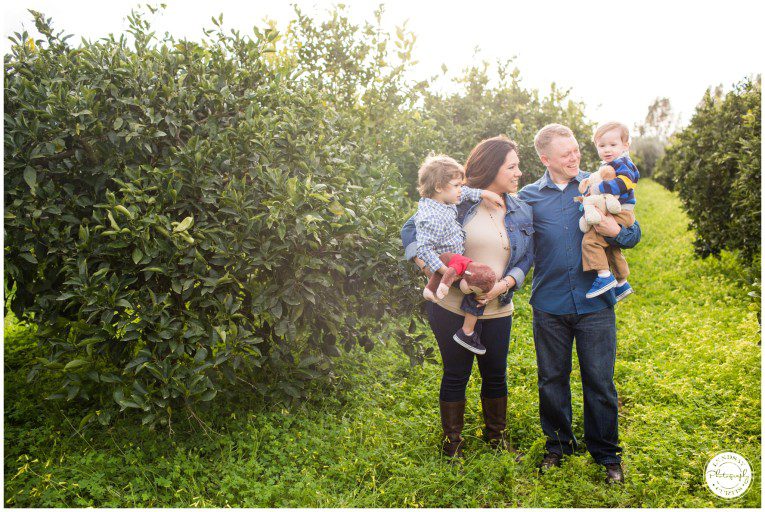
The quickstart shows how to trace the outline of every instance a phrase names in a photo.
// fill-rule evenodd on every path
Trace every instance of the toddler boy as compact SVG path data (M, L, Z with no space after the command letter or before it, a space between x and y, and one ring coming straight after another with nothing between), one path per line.
M444 155L429 156L418 170L418 190L421 196L415 220L417 235L417 255L432 272L445 273L449 267L442 262L438 255L445 253L464 254L465 231L457 220L457 212L456 205L466 200L477 202L483 198L503 206L502 198L494 192L470 188L463 185L465 173L462 165L452 158ZM471 352L481 355L485 353L486 349L475 330L478 317L465 311L465 319L462 328L452 337L456 342ZM445 297L449 287L441 286L435 294L427 288L422 291L425 299L435 302ZM454 261L454 268L464 269L464 261ZM455 260L466 260L461 256Z
M603 166L611 167L617 176L613 179L604 181L599 184L600 193L615 195L621 205L621 213L612 214L617 223L625 227L631 227L635 221L634 209L636 202L634 190L639 177L639 171L629 157L629 131L625 124L617 122L606 122L596 129L593 139ZM596 270L598 274L591 288L586 294L586 298L593 298L615 287L617 302L634 292L628 281L629 268L620 248L611 245L593 228L585 233L582 244L583 271ZM613 275L609 269L613 269Z

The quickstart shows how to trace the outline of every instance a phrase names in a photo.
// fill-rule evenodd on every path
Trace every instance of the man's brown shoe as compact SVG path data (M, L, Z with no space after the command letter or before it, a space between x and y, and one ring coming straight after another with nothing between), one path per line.
M553 467L561 467L561 462L562 456L555 452L547 452L544 457L539 467L539 470L544 473Z
M462 450L463 439L461 434L464 424L465 400L457 402L450 402L440 401L440 413L444 437L442 447L443 453L448 457L454 459L463 457Z
M620 463L605 464L606 470L606 483L611 484L624 484L624 476L622 467Z

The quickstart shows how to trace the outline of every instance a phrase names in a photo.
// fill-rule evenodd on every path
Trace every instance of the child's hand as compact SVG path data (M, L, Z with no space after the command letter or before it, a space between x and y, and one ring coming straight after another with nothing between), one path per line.
M505 205L502 197L494 192L489 191L484 189L481 194L482 198L496 205L501 208L504 208Z
M413 259L414 262L417 266L426 276L426 277L430 278L433 273L423 260L415 256Z
M608 181L613 179L616 177L615 168L610 165L602 165L598 170L600 173L603 181Z

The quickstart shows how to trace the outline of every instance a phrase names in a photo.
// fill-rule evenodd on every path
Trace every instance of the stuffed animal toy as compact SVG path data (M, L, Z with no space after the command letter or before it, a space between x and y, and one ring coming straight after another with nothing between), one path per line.
M493 287L496 282L495 272L487 265L476 262L462 255L453 253L443 253L438 256L448 268L442 277L438 272L433 272L425 289L436 295L439 300L444 298L448 292L449 288L455 280L461 277L460 288L463 293L488 293Z
M602 194L598 185L603 182L617 178L613 167L608 165L603 165L598 171L591 173L589 177L581 181L579 185L579 191L584 196L575 198L575 201L581 202L583 207L584 213L579 222L580 229L584 233L588 232L591 227L600 223L602 219L600 213L595 209L597 208L604 212L607 211L613 214L620 213L622 209L618 198L612 194Z

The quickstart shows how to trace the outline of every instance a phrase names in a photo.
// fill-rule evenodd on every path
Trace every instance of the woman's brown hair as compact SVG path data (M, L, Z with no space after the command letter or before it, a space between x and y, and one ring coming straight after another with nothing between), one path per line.
M517 151L518 147L516 143L504 135L499 135L482 141L476 145L470 154L465 165L465 173L467 181L467 185L472 188L485 189L493 182L500 168L511 151Z

